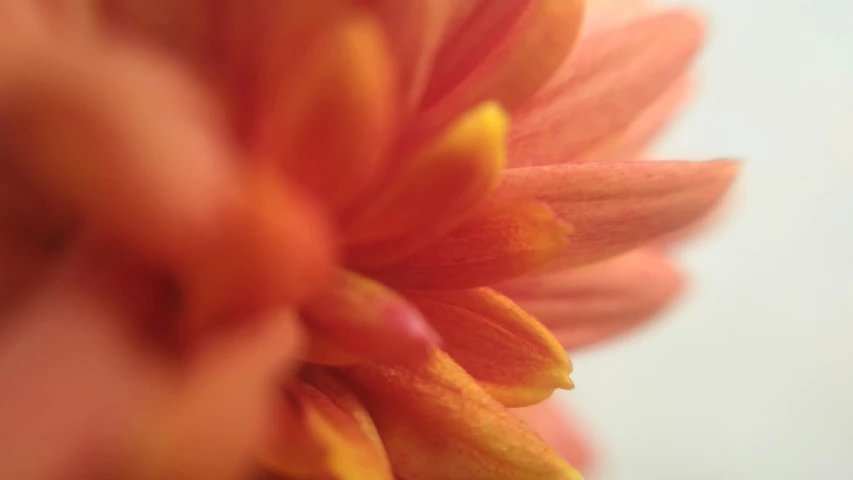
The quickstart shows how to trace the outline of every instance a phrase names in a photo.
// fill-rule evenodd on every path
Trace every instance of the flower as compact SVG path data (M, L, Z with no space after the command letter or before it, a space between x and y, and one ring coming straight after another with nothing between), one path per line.
M286 478L394 479L569 479L579 475L508 410L540 403L559 388L571 388L569 360L558 340L528 312L492 287L511 289L509 281L537 273L583 267L623 254L689 224L711 209L732 181L736 167L730 162L645 162L623 161L660 123L655 105L683 75L699 37L696 22L681 12L665 14L635 24L564 63L582 24L582 0L469 1L319 0L311 2L103 0L94 21L79 27L105 42L171 59L170 68L188 73L208 101L224 110L222 142L241 152L252 209L258 218L272 219L288 201L283 191L328 213L343 254L339 269L298 310L312 341L301 375L282 400L279 436L261 460L270 473ZM286 300L298 301L299 278L267 265L298 261L239 224L215 245L189 252L192 262L179 257L186 336L209 327L212 321ZM120 231L150 237L133 223L116 221ZM298 235L290 218L275 231Z

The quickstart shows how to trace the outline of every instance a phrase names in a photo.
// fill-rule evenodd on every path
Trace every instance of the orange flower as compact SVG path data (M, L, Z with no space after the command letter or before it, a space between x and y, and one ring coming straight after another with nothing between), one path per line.
M344 259L322 289L300 306L300 315L312 341L300 379L282 400L280 434L262 458L265 469L283 478L393 479L570 479L579 475L507 409L539 404L559 388L571 388L569 360L558 340L528 312L492 287L510 288L508 281L537 273L583 267L618 256L691 223L711 209L732 181L736 168L731 162L633 162L631 158L666 118L701 36L697 21L682 12L663 13L588 40L573 57L568 57L582 23L582 0L467 1L319 0L311 2L102 0L95 36L118 44L146 39L150 47L175 59L219 99L236 146L245 158L258 218L270 218L281 201L282 183L298 185L331 216ZM278 284L298 286L298 278L270 276L246 282L266 258L282 259L277 246L256 241L253 230L237 229L184 265L188 333L204 328L215 318L283 300Z

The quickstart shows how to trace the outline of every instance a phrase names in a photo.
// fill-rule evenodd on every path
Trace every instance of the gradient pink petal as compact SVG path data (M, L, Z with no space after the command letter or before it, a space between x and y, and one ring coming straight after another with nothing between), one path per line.
M529 407L515 409L511 410L514 414L526 423L553 449L564 458L581 473L587 474L594 462L594 454L591 442L584 432L586 428L564 407L560 406L558 399L550 399L542 403Z

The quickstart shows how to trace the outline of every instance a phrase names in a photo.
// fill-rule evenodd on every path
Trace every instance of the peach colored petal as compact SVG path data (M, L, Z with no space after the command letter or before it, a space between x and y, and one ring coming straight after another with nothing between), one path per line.
M368 359L385 363L400 363L422 360L436 347L438 337L420 313L402 297L379 283L355 273L341 270L327 283L322 292L302 307L302 317L309 325L309 331L335 346L349 357L363 361ZM307 359L315 363L338 364L332 359L325 359L320 356L321 352L309 350Z
M406 292L407 296L429 320L431 324L442 337L443 350L470 375L477 380L487 393L507 407L521 407L538 403L550 397L555 389L567 389L573 386L569 378L571 364L563 349L546 328L507 298L487 288L469 290L430 292Z
M583 2L579 0L522 0L515 2L480 2L464 20L457 20L438 53L437 60L421 105L422 113L416 128L419 134L433 131L461 112L482 101L494 99L510 112L515 110L545 83L569 52L581 23Z
M252 153L257 160L283 165L286 172L301 186L327 202L331 208L338 211L349 205L381 170L391 132L394 92L392 61L380 26L368 13L353 13L334 22L313 45L309 44L303 58L295 65L284 65L280 71L269 72L265 81L271 83L260 112L258 129L252 140Z
M437 352L430 361L418 367L405 367L370 365L346 369L346 374L356 382L385 445L390 460L396 474L408 480L441 480L451 478L471 480L491 480L497 478L510 478L514 480L579 480L579 475L541 442L526 426L480 388L470 376L443 353Z
M510 169L504 176L502 184L494 193L495 197L514 198L518 201L539 200L551 206L560 218L572 225L574 232L560 259L548 265L551 269L592 263L632 249L694 221L712 208L726 192L737 175L738 163L726 160L703 162L678 162L672 161L585 163Z
M493 103L486 103L458 119L437 139L412 155L378 194L363 207L355 210L343 225L344 235L349 244L348 259L350 264L366 268L375 269L385 266L441 237L458 225L486 196L498 184L505 162L505 138L507 119L501 108Z
M613 135L610 139L590 149L575 161L579 162L606 161L639 160L649 150L651 146L665 131L686 104L693 90L693 84L690 78L684 78L677 81L622 131Z
M511 165L532 165L571 162L583 157L587 152L618 135L634 121L684 74L701 45L703 34L701 21L688 12L672 11L639 20L618 29L609 30L582 42L579 49L566 64L558 80L545 89L515 115L510 138Z
M581 41L583 41L585 36L607 29L616 27L640 16L651 8L652 0L586 0L586 13L581 34Z
M594 454L590 441L584 433L585 429L570 411L565 407L561 405L559 399L551 399L537 405L511 410L515 415L526 423L553 449L583 474L588 474L594 462Z
M488 285L520 276L542 266L555 259L567 249L567 236L571 230L556 218L553 212L541 203L511 201L488 205L443 239L388 268L370 273L375 277L394 287L417 289L451 289L470 288Z
M496 287L515 301L526 311L550 328L568 331L574 328L590 330L596 327L608 329L615 324L636 324L654 315L671 302L682 290L684 281L681 274L662 251L652 248L642 248L584 267L508 282Z

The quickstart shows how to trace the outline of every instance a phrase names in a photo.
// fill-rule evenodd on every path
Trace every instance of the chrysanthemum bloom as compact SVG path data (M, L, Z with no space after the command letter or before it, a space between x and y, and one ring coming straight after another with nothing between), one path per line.
M409 479L577 479L577 473L508 409L541 403L557 388L571 388L570 362L558 340L529 313L493 287L517 294L524 304L531 301L531 276L588 266L618 256L687 225L710 210L729 185L736 169L731 162L633 162L631 157L664 120L700 38L697 21L682 12L663 13L609 32L569 57L584 14L581 0L468 1L322 0L310 2L103 1L99 11L85 11L83 24L97 41L141 43L183 66L224 112L230 141L247 161L257 190L266 196L283 182L297 183L332 217L343 260L324 288L298 310L312 341L299 383L288 387L281 407L281 435L261 457L262 466L273 475L285 478ZM260 254L237 241L238 248L220 248L221 258L184 268L183 329L190 334L224 316L276 298L275 290L256 292L257 281L244 284L246 257L254 267Z

